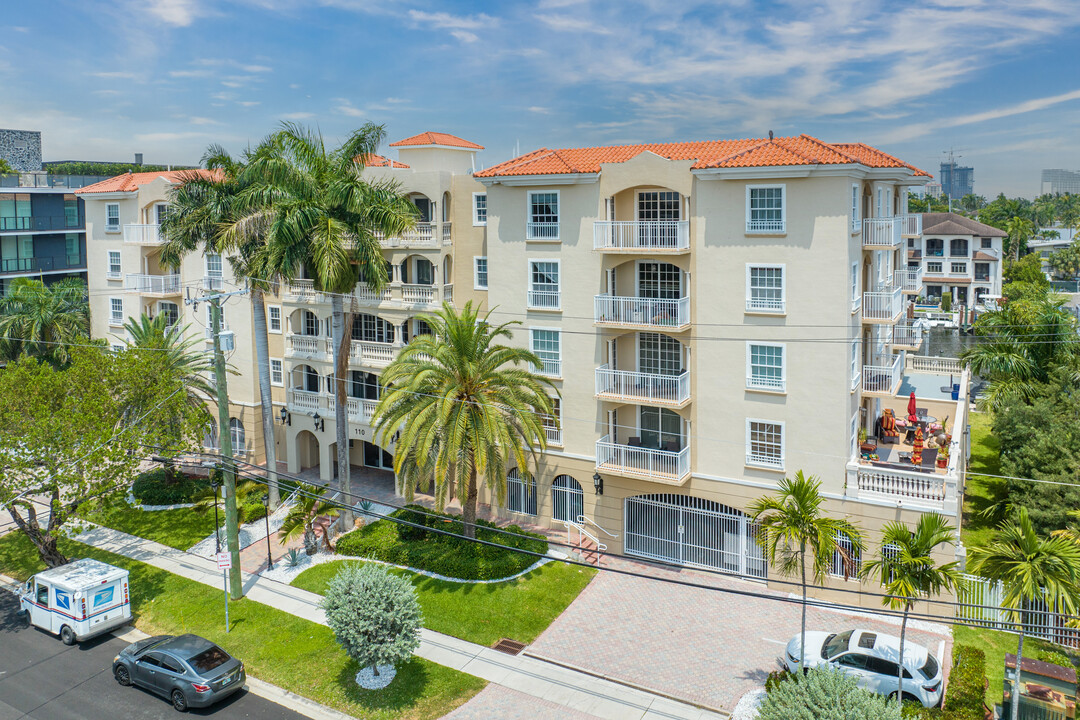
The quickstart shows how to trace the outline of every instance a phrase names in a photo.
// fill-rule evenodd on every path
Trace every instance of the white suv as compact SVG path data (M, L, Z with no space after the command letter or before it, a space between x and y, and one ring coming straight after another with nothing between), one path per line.
M879 694L896 697L900 638L864 630L848 630L840 633L830 633L811 631L806 632L807 655L805 663L806 668L826 665L836 668L855 677L860 687ZM936 707L942 700L942 678L940 665L935 657L923 646L906 641L904 651L903 699L920 702L924 707ZM799 665L801 636L797 635L787 643L784 662L789 671L796 672Z

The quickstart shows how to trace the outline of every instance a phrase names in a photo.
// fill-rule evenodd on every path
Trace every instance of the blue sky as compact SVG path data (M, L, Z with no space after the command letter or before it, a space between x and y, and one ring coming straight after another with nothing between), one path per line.
M142 151L147 162L194 163L211 141L237 151L286 119L317 125L333 140L367 120L385 124L391 141L425 130L448 131L487 146L479 161L488 166L530 149L620 143L809 133L828 141L864 141L935 173L944 151L952 148L975 168L976 192L1034 195L1044 166L1080 170L1080 54L1076 0L809 0L777 1L543 0L481 3L423 0L49 0L8 4L0 37L0 126L42 130L45 159L125 160Z

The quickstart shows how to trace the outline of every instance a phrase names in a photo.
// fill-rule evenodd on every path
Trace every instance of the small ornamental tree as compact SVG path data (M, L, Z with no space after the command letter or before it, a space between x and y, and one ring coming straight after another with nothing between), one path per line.
M419 633L422 617L415 590L408 580L392 574L382 565L369 564L349 564L331 580L321 604L329 626L348 655L358 662L362 668L371 667L375 676L379 676L379 666L395 665L409 658L420 644Z
M789 678L776 683L768 693L759 707L759 720L901 720L900 705L889 703L885 696L874 694L858 687L853 676L828 668L819 667L808 670L805 675L793 674Z

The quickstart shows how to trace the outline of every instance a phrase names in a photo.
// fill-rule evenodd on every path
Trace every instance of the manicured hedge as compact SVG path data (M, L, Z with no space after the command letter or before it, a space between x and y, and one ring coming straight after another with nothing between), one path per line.
M537 561L535 556L515 552L514 548L542 554L547 551L547 540L540 535L526 532L514 525L501 529L508 532L494 532L495 524L481 520L477 521L476 538L504 546L494 547L397 523L392 519L397 518L452 533L461 536L463 526L459 516L439 513L414 505L392 512L388 518L343 535L338 541L336 551L340 554L375 559L466 580L487 580L503 578L519 573Z
M952 655L952 666L943 709L936 708L930 709L922 708L915 705L906 705L904 709L904 717L922 720L984 720L984 708L986 677L985 653L980 649L966 645L954 645Z
M208 477L185 474L171 468L159 468L140 474L132 485L132 493L139 503L145 505L170 505L194 502L196 497L210 488L210 481Z

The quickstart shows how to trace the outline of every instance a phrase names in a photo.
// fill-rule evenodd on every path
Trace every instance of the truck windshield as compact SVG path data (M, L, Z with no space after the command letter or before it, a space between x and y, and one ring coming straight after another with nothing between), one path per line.
M209 648L187 660L194 670L200 674L204 674L225 663L231 658L224 650L216 646L212 646Z

